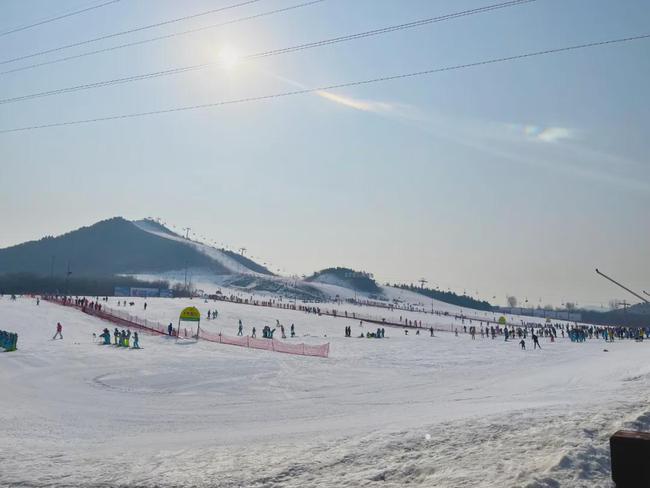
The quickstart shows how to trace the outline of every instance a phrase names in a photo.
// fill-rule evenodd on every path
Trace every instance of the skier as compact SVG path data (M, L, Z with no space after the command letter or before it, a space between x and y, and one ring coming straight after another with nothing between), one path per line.
M254 327L253 326L252 331L251 337L254 338L256 337L256 328Z
M53 340L57 338L57 334L61 340L62 338L63 340L62 333L62 324L61 326L60 322L57 322L56 332L54 336L53 335Z
M116 328L115 328L114 333L114 345L118 346L119 330Z
M525 342L525 341L526 340L522 339L519 344L521 345L521 349L524 350L526 349Z
M290 329L291 333L291 337L294 338L295 336L295 329L294 324L292 324Z
M144 303L144 308L145 312L147 308L147 304L145 301Z
M434 337L434 331L433 327L430 327L429 332L430 330L430 337Z
M173 332L173 327L171 321L168 326L168 335L170 335L171 336Z
M110 345L110 332L106 327L103 331L103 332L99 337L103 339L104 340L103 344L106 345Z
M139 342L139 336L137 332L134 332L133 337L134 338L133 347L135 349L140 349Z
M533 333L532 334L531 338L532 337L534 344L534 349L536 349L539 347L541 351L541 345L540 345L538 340L538 336Z
M239 336L243 336L243 326L241 320L239 320L238 332L237 335Z
M286 339L285 329L283 325L280 325L281 335L282 338L285 339Z

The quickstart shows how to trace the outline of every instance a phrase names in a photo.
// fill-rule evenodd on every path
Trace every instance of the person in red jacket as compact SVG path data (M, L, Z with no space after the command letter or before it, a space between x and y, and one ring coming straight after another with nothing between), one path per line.
M62 338L63 340L62 333L62 326L59 321L57 324L56 332L53 338L53 340L57 338L57 334L61 340Z

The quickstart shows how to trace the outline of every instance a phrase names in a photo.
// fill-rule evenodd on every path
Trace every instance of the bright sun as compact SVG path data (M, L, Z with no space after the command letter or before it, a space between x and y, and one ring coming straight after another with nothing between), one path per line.
M238 65L241 60L241 56L239 54L236 49L228 45L224 45L219 51L218 56L220 63L225 69L230 70L234 68Z

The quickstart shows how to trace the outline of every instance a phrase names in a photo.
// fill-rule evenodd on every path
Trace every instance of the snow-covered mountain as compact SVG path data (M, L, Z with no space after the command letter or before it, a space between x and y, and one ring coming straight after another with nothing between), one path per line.
M49 236L39 240L28 242L0 250L0 273L30 273L42 275L59 275L67 273L68 269L76 276L97 276L140 273L163 274L193 268L197 268L211 274L220 276L235 275L272 276L270 271L249 259L232 252L208 246L182 237L152 220L129 221L119 216L55 237Z

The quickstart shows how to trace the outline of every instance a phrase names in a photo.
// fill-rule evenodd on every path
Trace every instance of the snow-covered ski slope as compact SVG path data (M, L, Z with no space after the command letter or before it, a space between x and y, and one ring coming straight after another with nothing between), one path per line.
M139 298L129 313L174 323L184 305L196 305L203 313L217 308L219 318L201 323L210 330L235 333L240 318L247 334L253 326L295 323L299 341L320 343L325 335L332 346L329 360L286 355L202 342L186 343L160 336L141 335L142 351L95 345L92 334L112 325L59 305L22 298L14 302L0 298L0 328L19 332L18 352L0 353L0 466L2 486L68 487L147 486L305 487L410 486L434 487L610 487L607 437L624 425L650 428L648 343L588 341L584 344L542 339L543 350L520 350L517 343L443 333L405 336L400 329L387 329L387 340L343 338L343 327L351 325L355 336L363 330L356 321L275 309L190 299L148 299L146 313ZM57 320L63 324L63 340L52 340ZM116 308L117 298L107 304Z
M160 237L182 243L193 248L206 255L233 273L257 275L258 273L250 269L229 256L225 253L214 247L184 238L170 231L166 232L159 229L158 226L147 220L139 220L132 223L142 230Z

